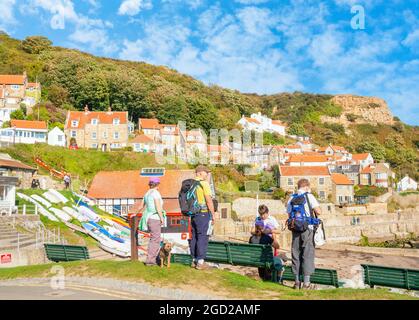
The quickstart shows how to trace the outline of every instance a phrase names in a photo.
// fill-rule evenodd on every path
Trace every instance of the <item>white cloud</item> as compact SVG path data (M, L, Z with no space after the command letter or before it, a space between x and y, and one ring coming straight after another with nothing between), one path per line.
M125 15L134 16L138 14L141 10L142 9L151 9L152 5L151 1L147 0L123 0L118 10L118 14L121 15Z
M0 23L0 30L2 30L6 31L8 26L15 24L16 22L13 12L16 1L14 0L1 0L0 3L0 10L1 14Z
M38 11L43 10L51 15L50 26L53 29L67 29L70 27L69 37L68 38L71 46L81 50L92 50L107 54L114 52L115 45L108 35L107 29L114 27L111 22L98 19L93 19L75 11L73 0L30 0L27 5L21 8L21 12L24 8L28 14L39 14ZM87 0L91 2L96 0Z

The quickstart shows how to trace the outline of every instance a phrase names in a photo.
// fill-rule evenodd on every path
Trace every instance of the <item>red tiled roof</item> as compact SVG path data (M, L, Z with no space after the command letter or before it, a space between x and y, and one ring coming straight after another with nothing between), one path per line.
M370 153L363 153L359 154L352 154L352 159L358 161L366 160L368 158L369 154Z
M175 213L179 213L181 212L178 199L164 199L163 208L166 212L168 214ZM133 213L138 214L140 209L141 203L141 201L137 201L129 211L129 213Z
M129 171L112 171L108 172L104 171L100 172L95 176L89 189L88 196L97 199L138 199L142 198L149 188L148 184L150 177L140 176L140 170L133 170ZM180 188L183 180L195 177L194 170L166 170L164 175L160 179L161 182L159 190L163 198L170 198L177 199Z
M22 85L25 83L25 79L26 79L24 75L0 75L0 84L11 85Z
M301 146L297 145L287 145L283 147L285 148L283 149L301 149Z
M143 129L160 129L160 125L158 119L152 119L140 118L139 120L139 124L142 130Z
M261 124L258 120L251 118L247 117L243 118L248 122L257 124Z
M224 145L208 145L207 148L208 152L229 152L230 148Z
M27 84L27 88L39 88L40 86L40 84L38 83L34 83L30 82Z
M278 120L272 120L272 124L282 126L286 126L282 121Z
M151 144L154 143L154 140L150 137L144 134L140 134L142 135L137 135L137 136L128 142L133 143L147 143Z
M372 169L371 166L368 166L366 167L361 170L361 174L365 174L372 173Z
M308 155L304 154L302 155L291 155L289 158L288 162L327 162L329 159L329 157L324 155Z
M353 183L346 175L338 173L332 173L331 176L333 182L338 185L353 185Z
M338 151L347 152L347 151L344 147L332 145L330 146L334 151Z
M329 171L327 167L325 166L299 166L301 167L293 166L282 166L281 165L280 170L282 176L330 176Z
M11 120L11 127L15 127L18 129L30 129L43 130L47 130L47 123L44 121L37 121L19 120Z
M92 119L98 119L99 124L112 124L114 119L118 118L121 124L128 124L128 112L103 112L87 111L89 112L81 111L69 111L67 115L65 129L83 129L86 124L90 124ZM78 127L72 127L72 121L78 121Z
M0 159L0 167L11 168L15 168L27 170L36 171L36 169L20 162L15 160Z

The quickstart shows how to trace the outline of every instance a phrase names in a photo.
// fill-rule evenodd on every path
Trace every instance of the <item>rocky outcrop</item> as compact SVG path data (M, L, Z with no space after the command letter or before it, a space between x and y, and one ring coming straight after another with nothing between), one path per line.
M342 107L343 111L340 117L334 117L322 116L322 122L337 123L341 124L347 128L350 124L358 124L367 123L376 125L380 123L390 125L394 124L393 116L387 104L384 99L373 97L365 97L350 95L338 95L332 98L332 102Z

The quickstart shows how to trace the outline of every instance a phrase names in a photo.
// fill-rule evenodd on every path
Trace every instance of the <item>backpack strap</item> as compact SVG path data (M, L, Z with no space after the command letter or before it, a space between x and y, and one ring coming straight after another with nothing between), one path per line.
M309 194L308 192L304 194L305 197L309 208L310 216L310 217L314 218L313 211L313 209L309 200L308 194ZM317 219L317 216L316 217Z

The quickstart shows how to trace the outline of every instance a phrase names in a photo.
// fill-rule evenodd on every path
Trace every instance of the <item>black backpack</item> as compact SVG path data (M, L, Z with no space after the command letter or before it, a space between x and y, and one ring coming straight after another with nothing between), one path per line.
M196 180L192 179L187 179L182 182L182 186L178 197L180 209L182 214L189 217L193 216L201 211L201 207L198 202L196 193L196 189L201 186L200 182Z

